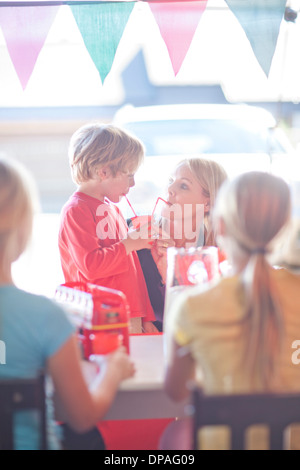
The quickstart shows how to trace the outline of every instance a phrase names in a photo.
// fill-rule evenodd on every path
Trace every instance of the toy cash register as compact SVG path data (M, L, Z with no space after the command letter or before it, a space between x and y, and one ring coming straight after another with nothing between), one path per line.
M129 354L129 307L125 295L120 291L95 285L88 283L67 283L61 285L56 289L55 300L63 305L72 323L76 326L78 338L82 348L84 358L87 359L94 354L106 354L116 349L123 343Z

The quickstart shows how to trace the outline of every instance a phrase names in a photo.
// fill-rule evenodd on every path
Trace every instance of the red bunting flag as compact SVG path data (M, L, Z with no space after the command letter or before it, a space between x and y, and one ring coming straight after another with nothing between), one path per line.
M38 57L47 37L48 33L57 13L59 6L55 6L29 7L6 7L0 8L0 24L7 44L7 48L23 89L25 89L35 66Z
M181 67L185 57L188 51L196 30L207 4L207 0L203 0L201 1L161 2L149 3L149 5L158 25L163 38L169 53L175 75L177 75Z

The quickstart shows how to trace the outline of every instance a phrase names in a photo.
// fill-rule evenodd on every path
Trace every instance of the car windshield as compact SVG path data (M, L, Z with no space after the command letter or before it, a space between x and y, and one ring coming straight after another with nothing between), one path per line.
M145 146L147 156L191 154L208 153L213 154L228 153L232 154L241 153L285 153L284 149L274 136L272 130L267 128L256 125L253 121L249 122L229 120L213 119L186 119L182 120L164 120L132 122L128 122L125 127L141 139Z

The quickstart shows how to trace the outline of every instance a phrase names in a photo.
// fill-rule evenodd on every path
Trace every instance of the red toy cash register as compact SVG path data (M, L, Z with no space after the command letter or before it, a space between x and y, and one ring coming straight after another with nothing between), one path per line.
M116 349L122 344L126 347L129 354L129 307L125 295L120 291L103 287L88 283L74 283L61 284L56 290L55 296L55 300L63 305L72 323L76 326L78 338L82 348L84 358L88 360L91 355L98 354L106 354Z

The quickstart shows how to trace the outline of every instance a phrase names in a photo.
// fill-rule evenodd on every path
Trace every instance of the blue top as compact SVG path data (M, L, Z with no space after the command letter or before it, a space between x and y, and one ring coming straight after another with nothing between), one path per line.
M53 301L44 297L27 293L11 285L0 286L0 339L5 346L5 351L3 347L0 359L0 378L31 378L36 376L38 371L46 367L47 359L57 352L62 345L68 340L73 333L73 328L63 310ZM38 445L38 431L33 412L21 412L16 415L15 428L15 440L17 449L36 449ZM49 426L49 448L59 448L59 444ZM6 354L3 358L3 350Z

